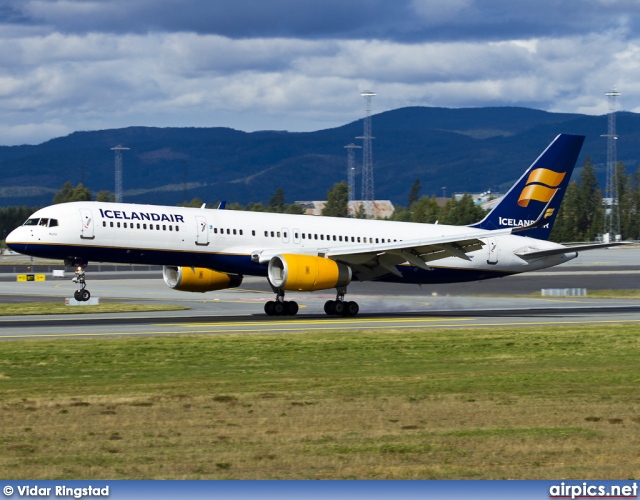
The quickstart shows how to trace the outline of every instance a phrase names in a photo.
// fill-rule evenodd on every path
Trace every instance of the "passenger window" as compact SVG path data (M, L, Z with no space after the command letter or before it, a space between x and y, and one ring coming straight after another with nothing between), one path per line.
M277 237L280 238L281 236L281 234L279 230L277 233Z
M123 223L123 227L126 228L127 228L127 223L125 223L127 222Z
M103 221L103 227L106 227L106 221Z
M216 228L214 228L214 234L217 234L218 233L218 229Z
M179 230L179 226L176 226L175 229L176 232L180 231Z
M156 226L156 230L160 230L160 226L158 223Z
M171 225L169 225L169 231L173 231L173 226Z
M323 240L324 240L324 235L320 235L320 239Z
M114 224L111 220L110 223L110 227L114 227Z
M270 235L271 233L271 237L274 237L274 231L271 231Z
M339 236L339 241L342 242L343 241L343 237L341 236Z
M305 233L302 233L302 239L305 239Z
M357 242L360 243L361 241L361 237L357 237Z
M255 230L252 230L252 236L256 236L256 234Z
M166 231L166 225L162 225L163 231Z
M227 228L226 231L227 235L230 235L231 234L230 229Z
M236 229L233 229L233 235L236 235Z
M241 228L239 231L240 236L241 235L243 235L243 231Z
M137 229L140 229L140 223L137 223Z
M149 226L150 231L151 230L153 230L153 226L151 223Z
M145 229L147 229L147 225L145 224L143 224L143 229L147 230Z
M268 231L264 231L264 236L267 237L268 237Z

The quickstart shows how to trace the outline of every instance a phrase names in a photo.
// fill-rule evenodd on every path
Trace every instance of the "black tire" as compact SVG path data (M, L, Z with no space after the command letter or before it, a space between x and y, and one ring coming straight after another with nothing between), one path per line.
M82 299L81 290L76 290L74 293L74 299L79 302L83 300Z
M273 316L274 314L274 310L275 302L273 301L267 301L269 302L265 303L264 309L265 313L269 316Z
M279 301L274 303L273 309L275 317L276 316L282 316L285 311L285 305L281 302Z
M81 300L83 301L87 301L90 299L91 295L89 291L85 289L83 290L82 290L80 294L81 296Z
M352 301L349 301L346 306L345 309L345 315L352 317L357 315L359 311L359 306L356 302Z
M327 315L334 315L335 313L335 301L330 300L326 302L324 306L324 310Z
M345 305L343 301L336 301L334 307L334 314L339 316L344 314L345 310Z
M286 310L287 314L291 316L295 316L297 313L299 309L297 302L293 301L289 301L291 302L287 302L287 306Z

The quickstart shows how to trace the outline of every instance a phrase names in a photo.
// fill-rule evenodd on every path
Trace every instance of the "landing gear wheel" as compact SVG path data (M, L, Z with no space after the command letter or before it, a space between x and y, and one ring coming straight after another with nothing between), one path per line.
M74 299L79 302L83 300L82 297L82 290L76 290L74 293Z
M90 293L88 290L84 289L85 290L82 290L80 294L82 302L83 301L88 301L90 298Z
M269 316L273 316L274 314L274 310L275 302L273 301L267 301L269 302L265 303L264 309L265 313Z
M324 306L324 310L327 315L334 315L335 313L335 301L331 300L330 300L326 302Z
M339 316L344 314L345 309L345 305L344 302L340 301L335 301L333 306L334 314Z
M282 301L281 303L280 301L274 303L273 309L275 317L276 316L282 316L285 310L285 306Z
M294 316L296 315L299 309L297 302L293 301L288 301L290 302L286 302L286 306L285 310L287 315Z
M345 315L352 317L356 316L359 312L359 308L358 304L354 301L350 301L346 303L345 311Z

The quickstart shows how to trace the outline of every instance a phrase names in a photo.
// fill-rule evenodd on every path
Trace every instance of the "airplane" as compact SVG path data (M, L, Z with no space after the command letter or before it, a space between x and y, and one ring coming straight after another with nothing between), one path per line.
M52 205L37 211L5 238L7 246L18 253L43 258L63 260L66 266L76 268L73 281L81 286L73 295L79 301L89 300L84 270L90 261L135 264L161 265L166 286L179 291L203 292L239 287L245 275L266 277L276 297L265 304L264 311L269 316L294 316L300 308L296 302L285 300L285 291L309 291L336 289L336 299L327 301L323 310L329 315L356 316L360 310L357 302L344 299L349 285L353 280L431 284L484 280L548 268L575 259L579 251L611 246L617 243L567 246L547 241L584 140L584 136L559 134L483 220L470 226L457 226L360 219L281 214L103 202L74 202Z

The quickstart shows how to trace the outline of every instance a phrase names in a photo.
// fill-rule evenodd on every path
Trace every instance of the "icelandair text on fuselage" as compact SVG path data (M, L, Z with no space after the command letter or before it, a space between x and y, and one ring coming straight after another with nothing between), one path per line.
M52 495L56 497L71 497L78 499L88 497L108 497L110 493L110 487L108 486L101 488L89 486L80 488L79 487L73 488L65 486L45 487L40 487L36 486L17 486L17 492L20 497L48 497ZM4 487L4 494L8 497L11 492L7 491L7 487Z
M132 212L113 210L107 210L99 209L100 213L103 218L127 220L137 220L141 221L145 220L158 222L162 221L178 223L179 222L184 223L184 219L182 215L175 214L163 214L139 212Z
M535 220L523 220L507 218L503 217L498 217L500 226L515 227L526 227L531 225L535 223ZM548 225L543 226L548 228Z

